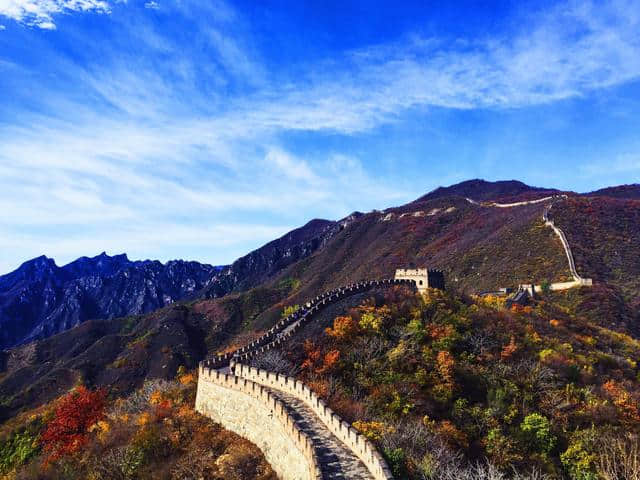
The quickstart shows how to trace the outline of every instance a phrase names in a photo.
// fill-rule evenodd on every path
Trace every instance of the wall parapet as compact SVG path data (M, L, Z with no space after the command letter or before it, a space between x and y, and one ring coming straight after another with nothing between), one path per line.
M311 439L297 425L286 409L285 404L269 392L267 388L254 381L231 374L224 374L217 370L200 365L199 370L199 377L198 382L209 382L220 387L242 393L256 400L272 413L272 417L280 423L291 441L299 451L307 463L308 480L322 480L322 475L318 458ZM205 401L199 388L196 403L196 410L206 416L207 412L203 405ZM225 424L225 418L220 418L220 423L233 429L233 425ZM278 458L267 458L272 463L277 462ZM284 465L279 470L286 470L288 466ZM290 480L307 480L297 478Z
M376 480L393 480L393 476L383 457L369 440L352 427L349 423L345 421L336 413L304 383L292 377L271 372L232 361L231 368L237 376L259 384L289 393L302 401L312 409L329 430L339 439L354 453L358 456Z
M196 409L206 414L201 407L206 401L201 394L201 384L208 382L214 385L248 395L273 411L309 464L309 479L317 480L322 478L319 462L310 438L298 428L287 412L285 405L268 391L268 387L284 391L298 398L311 408L330 432L346 445L364 464L376 480L393 480L393 476L384 459L372 443L336 414L308 387L296 379L248 366L241 363L250 361L254 356L280 346L312 319L315 314L327 306L360 292L379 287L405 284L416 285L415 280L394 278L390 279L362 281L326 292L305 303L299 310L279 321L258 339L243 347L201 362L199 368L198 394L196 400ZM227 374L217 370L229 367L233 374ZM282 462L281 458L267 458L271 462ZM226 420L223 416L218 420L224 425Z
M345 298L355 294L375 287L406 284L409 285L416 285L413 280L395 278L391 279L373 280L361 282L327 292L317 297L299 310L299 315L280 329L278 333L272 335L269 342L262 342L254 348L240 349L233 353L230 359L226 359L226 366L233 361L239 363L250 361L255 356L277 348L281 346L299 330L313 319L314 315L324 308Z

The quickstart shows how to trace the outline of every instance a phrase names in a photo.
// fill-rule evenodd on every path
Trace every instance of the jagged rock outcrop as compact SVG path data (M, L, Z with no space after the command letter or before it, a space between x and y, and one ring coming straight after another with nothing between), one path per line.
M89 319L106 319L150 312L184 298L206 286L221 268L195 262L173 261L163 264L158 261L130 261L126 255L109 256L104 253L93 258L83 257L65 266L58 267L53 259L42 256L26 262L15 271L0 277L0 349L8 348L37 339L45 338L73 327Z
M300 228L295 229L240 258L230 265L221 270L203 292L203 296L210 298L217 298L234 291L246 290L259 284L278 273L287 267L309 256L314 252L321 248L337 233L361 214L355 213L338 222L319 219L312 220Z

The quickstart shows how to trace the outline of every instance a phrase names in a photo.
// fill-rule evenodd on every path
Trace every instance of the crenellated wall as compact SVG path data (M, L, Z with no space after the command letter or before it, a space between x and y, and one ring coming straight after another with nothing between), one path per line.
M392 474L383 458L370 441L358 432L348 423L341 419L339 415L334 412L308 387L302 382L293 378L242 364L232 363L231 368L237 376L250 380L258 384L264 385L290 394L301 400L311 408L330 431L360 458L376 480L393 480Z
M270 393L261 384L233 375L228 375L202 365L199 369L199 376L196 400L196 410L257 445L281 480L321 480L322 476L315 451L311 441L304 432L300 431L295 422L286 411L284 404Z
M314 315L322 309L331 304L360 292L379 287L385 287L402 284L415 285L415 280L395 279L362 281L335 289L324 293L305 303L299 310L279 321L264 334L256 340L243 347L231 352L203 361L204 365L211 368L220 368L228 366L232 359L239 362L247 361L258 353L262 353L280 345L302 326L311 320Z
M264 452L266 458L282 480L323 479L317 456L310 440L295 424L280 401L273 396L265 387L276 389L290 394L303 401L320 418L321 422L361 460L376 480L394 480L383 458L370 441L361 435L334 412L303 383L292 378L253 368L241 363L248 362L255 356L282 345L298 330L311 321L317 312L330 305L352 295L369 289L404 284L415 285L415 281L408 279L386 279L359 282L327 292L306 303L296 312L281 320L257 340L233 352L200 362L196 410L253 442Z

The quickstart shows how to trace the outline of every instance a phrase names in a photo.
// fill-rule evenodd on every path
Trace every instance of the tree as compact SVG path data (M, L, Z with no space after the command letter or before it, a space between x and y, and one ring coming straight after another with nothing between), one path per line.
M556 445L557 440L555 436L551 431L551 426L549 420L541 414L533 413L526 416L520 425L521 430L531 446L544 453L550 453Z
M333 328L328 327L324 330L326 334L340 341L346 341L351 339L358 332L358 325L351 316L339 316L334 319Z
M55 461L64 456L73 454L79 451L87 444L89 428L104 417L105 399L106 393L102 390L92 391L83 386L80 386L60 399L56 408L53 419L49 422L41 436L41 442L45 451L49 453L48 461Z

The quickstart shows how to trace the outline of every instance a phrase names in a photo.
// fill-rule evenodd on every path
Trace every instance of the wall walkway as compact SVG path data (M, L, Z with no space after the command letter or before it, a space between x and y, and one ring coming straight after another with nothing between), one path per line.
M317 454L312 439L296 422L283 401L264 387L254 382L231 375L223 374L216 370L200 366L196 400L196 410L257 445L264 452L265 457L279 477L284 480L319 480L323 479Z
M345 298L370 289L401 284L416 285L411 280L387 279L359 282L327 292L306 303L296 312L280 321L261 337L236 351L200 362L196 410L256 443L282 480L331 479L393 480L393 476L384 459L371 442L343 420L303 383L293 378L254 368L248 365L252 357L283 345L296 332L311 320L322 309Z

